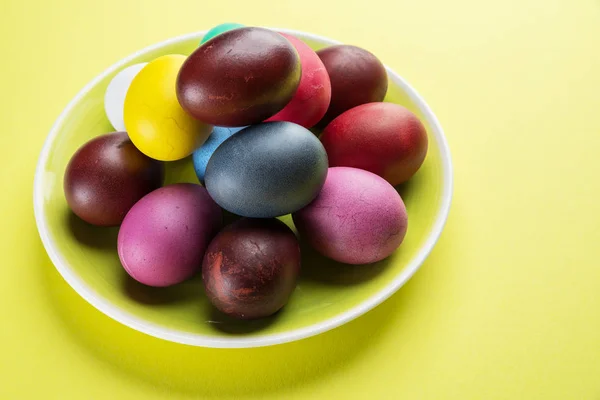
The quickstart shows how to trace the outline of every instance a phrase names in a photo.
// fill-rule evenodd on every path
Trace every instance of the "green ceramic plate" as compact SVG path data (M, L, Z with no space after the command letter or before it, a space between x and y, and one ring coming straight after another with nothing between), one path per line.
M303 252L302 276L288 305L275 316L261 321L247 322L231 320L214 311L204 295L199 276L179 286L161 289L145 287L131 280L120 265L116 250L117 229L96 228L83 223L70 213L63 192L63 173L72 154L89 139L113 130L105 115L103 104L105 89L114 75L128 65L150 61L161 55L173 53L190 54L196 47L204 32L168 40L145 49L117 63L87 85L72 101L60 116L49 134L40 157L34 183L34 200L36 220L43 243L54 264L65 279L81 296L105 314L132 328L163 339L194 345L212 347L247 347L271 345L296 340L323 332L350 321L376 306L395 292L414 274L431 250L441 233L450 207L452 188L451 162L447 144L438 121L423 99L399 76L388 69L390 84L386 100L406 106L418 115L426 125L429 137L429 152L423 166L410 182L399 188L409 213L409 230L401 247L386 260L370 266L346 266L329 261L305 248ZM185 181L197 183L190 160L168 164L167 183ZM315 49L338 43L332 40L305 33L281 29L281 31L296 35ZM284 221L293 227L290 217L282 217Z

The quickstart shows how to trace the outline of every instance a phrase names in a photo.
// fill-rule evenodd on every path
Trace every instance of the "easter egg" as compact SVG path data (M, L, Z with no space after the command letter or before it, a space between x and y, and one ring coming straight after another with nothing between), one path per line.
M239 319L255 319L269 316L280 310L288 301L295 288L300 269L300 248L296 236L284 223L276 219L241 219L221 231L210 244L204 257L202 268L202 275L206 294L213 305L223 313Z
M285 215L304 207L316 197L325 180L328 164L326 153L319 139L308 130L299 125L288 122L267 122L248 127L233 135L219 146L210 158L205 175L205 185L214 200L223 208L235 214L247 217L267 218Z
M298 53L289 41L276 32L262 28L249 27L231 30L217 36L194 51L187 59L181 68L177 81L177 96L182 107L192 116L198 120L218 126L235 127L250 125L261 122L282 110L292 98L299 84L301 75L301 67Z
M318 197L306 207L293 214L293 221L301 236L315 249L323 255L339 262L350 264L367 264L377 262L391 255L401 244L407 231L407 215L405 206L400 196L390 184L379 176L364 170L346 167L333 167L329 169L326 181Z
M187 280L200 270L206 248L222 224L222 212L201 185L187 183L180 183L163 187L152 192L145 196L134 205L126 216L119 230L117 250L122 266L132 278L145 285L157 287L171 286Z
M129 66L117 73L111 81L106 90L104 100L105 113L112 126L118 131L126 131L124 120L124 108L125 98L132 81L142 68L143 69L148 63L141 63Z
M224 23L219 25L218 25L209 30L204 36L201 41L200 44L202 44L206 42L214 37L223 33L227 31L239 28L244 27L244 25L237 23Z
M197 176L200 181L203 182L207 165L210 158L219 145L231 136L242 129L243 127L234 128L220 127L215 127L213 131L205 143L193 153L193 165Z
M180 55L167 55L158 58L148 64L136 75L130 86L125 99L124 118L126 129L132 141L138 149L148 156L157 160L170 161L178 160L188 156L205 142L212 130L213 126L196 120L186 113L178 102L175 88L178 72L187 57Z
M67 203L71 210L81 219L93 225L102 226L116 226L120 224L131 207L145 195L161 186L164 178L164 168L163 164L144 155L134 146L125 132L117 132L94 138L78 149L69 161L65 172L63 184Z
M305 127L310 128L317 124L325 114L329 106L331 95L331 86L329 76L322 62L317 54L305 43L294 36L282 33L294 46L299 53L302 71L301 79L297 90L291 101L279 112L266 121L287 121L296 123Z
M326 128L321 136L321 140L327 152L330 166L342 166L353 167L367 170L381 176L394 186L406 182L419 170L425 158L428 147L428 140L425 128L419 119L410 111L402 106L391 103L368 103L351 109L345 112L332 121Z
M329 75L331 84L331 100L328 110L319 125L323 127L343 112L362 104L373 102L381 102L386 95L388 84L387 74L384 66L378 58L368 51L359 47L348 45L338 45L325 48L317 52Z

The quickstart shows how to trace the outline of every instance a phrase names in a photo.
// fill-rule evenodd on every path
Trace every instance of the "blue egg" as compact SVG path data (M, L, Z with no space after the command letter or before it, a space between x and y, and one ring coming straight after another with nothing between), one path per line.
M225 127L214 127L214 130L204 144L193 153L192 159L195 172L200 182L204 182L204 178L207 165L214 151L227 139L245 127L237 127L233 128Z
M253 218L268 218L281 216L292 213L304 207L315 199L324 184L328 169L328 160L326 151L318 138L311 132L302 126L289 122L266 122L250 126L229 138L216 149L207 166L205 176L205 186L214 201L227 211L241 216Z

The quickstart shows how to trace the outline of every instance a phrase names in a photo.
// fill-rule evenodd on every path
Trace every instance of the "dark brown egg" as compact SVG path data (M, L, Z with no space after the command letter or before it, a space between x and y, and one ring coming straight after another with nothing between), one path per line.
M177 96L182 107L195 118L209 124L220 126L235 127L244 126L261 122L272 116L284 108L294 95L299 85L301 74L300 58L293 45L284 37L273 31L262 28L249 27L232 30L221 34L206 42L192 53L184 63L179 73L177 83Z
M125 132L118 132L97 137L84 144L72 157L66 169L64 179L64 189L66 200L70 208L78 217L91 224L101 226L116 226L120 224L131 207L145 195L161 186L164 178L164 168L163 163L152 159L141 153L132 143Z
M387 93L388 81L386 70L380 60L367 50L352 45L337 45L325 48L317 52L329 75L331 83L331 101L327 112L317 126L324 127L336 117L346 111L359 105L372 102L381 102Z
M276 219L241 219L228 226L213 239L204 257L202 272L205 290L211 303L220 311L235 318L246 319L255 319L270 316L282 308L288 301L295 288L300 269L300 248L296 237L287 225Z

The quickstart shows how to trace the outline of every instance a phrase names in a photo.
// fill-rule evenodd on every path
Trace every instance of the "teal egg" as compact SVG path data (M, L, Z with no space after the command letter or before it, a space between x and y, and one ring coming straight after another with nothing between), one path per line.
M224 23L219 25L218 25L209 30L206 34L202 39L200 43L201 46L203 44L212 38L220 34L233 29L244 27L244 25L236 23Z

